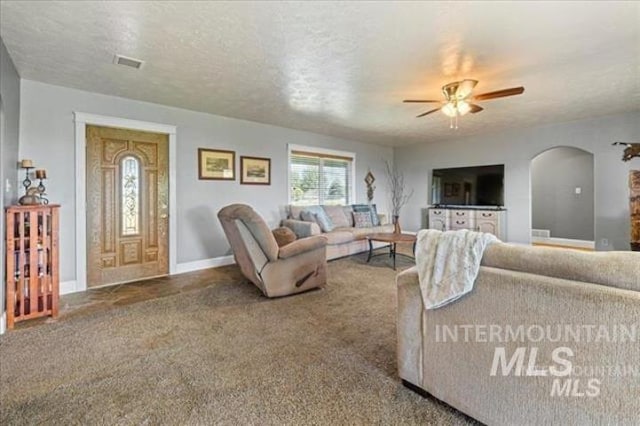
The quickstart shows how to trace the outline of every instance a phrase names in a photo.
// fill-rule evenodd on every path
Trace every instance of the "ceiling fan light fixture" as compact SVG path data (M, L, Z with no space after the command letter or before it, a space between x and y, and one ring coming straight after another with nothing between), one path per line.
M458 116L462 116L466 114L471 111L471 107L469 103L465 101L451 101L444 105L441 110L445 115L451 118Z
M457 110L454 103L453 102L449 102L442 107L441 110L445 115L451 118L455 117L457 114Z
M519 95L524 92L524 87L520 86L488 92L477 95L471 93L479 81L471 79L466 79L459 81L450 83L443 86L442 91L445 100L444 102L430 99L412 99L404 100L405 103L438 103L442 106L427 111L416 116L418 118L424 117L440 110L445 115L450 118L450 128L457 129L458 117L463 116L469 113L475 114L485 110L476 102Z
M468 113L471 109L471 107L468 102L464 101L460 101L458 102L457 103L457 107L458 113L461 117L462 116Z

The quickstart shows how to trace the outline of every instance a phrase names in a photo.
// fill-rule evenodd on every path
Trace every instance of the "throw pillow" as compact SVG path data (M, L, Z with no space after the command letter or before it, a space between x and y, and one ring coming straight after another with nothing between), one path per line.
M356 204L354 205L353 206L353 211L356 212L367 212L371 215L372 226L379 226L380 224L375 205L360 204Z
M375 204L372 204L371 207L371 214L373 226L381 226L380 219L378 216L377 208Z
M296 235L290 228L286 227L280 227L273 230L272 233L277 243L278 247L282 247L289 244L297 239Z
M300 219L305 222L310 222L317 223L317 215L310 211L305 210L300 213Z
M360 212L354 211L353 214L354 221L356 229L357 228L371 228L373 225L371 220L371 216L370 212Z
M305 210L304 207L290 205L288 208L288 218L297 220L301 220L301 216L300 216L302 211Z
M310 212L314 214L316 223L318 224L323 232L330 232L333 230L334 226L327 214L322 206L312 206L305 208L305 212ZM305 220L304 218L301 220ZM302 212L301 215L302 218Z

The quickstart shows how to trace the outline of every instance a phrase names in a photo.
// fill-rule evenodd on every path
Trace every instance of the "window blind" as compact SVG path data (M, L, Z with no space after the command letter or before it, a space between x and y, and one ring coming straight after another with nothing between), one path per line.
M353 158L302 151L292 151L290 158L290 170L291 196L290 203L296 205L345 205L350 203L353 192L353 183L351 178L353 163Z

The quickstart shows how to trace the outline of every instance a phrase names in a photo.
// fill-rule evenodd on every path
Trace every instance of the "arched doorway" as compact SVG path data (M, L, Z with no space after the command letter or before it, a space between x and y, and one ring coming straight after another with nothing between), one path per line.
M532 241L534 245L549 245L594 250L595 246L594 180L594 157L592 153L573 147L556 147L540 153L531 161L532 231Z

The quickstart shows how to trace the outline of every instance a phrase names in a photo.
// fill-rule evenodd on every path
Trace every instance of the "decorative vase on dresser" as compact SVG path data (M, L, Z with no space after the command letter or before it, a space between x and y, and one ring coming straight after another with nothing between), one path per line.
M481 232L485 232L493 234L503 241L506 239L506 209L494 209L484 208L458 207L448 207L444 208L436 207L428 209L428 225L429 229L434 229L443 231L465 229Z
M631 231L631 251L640 251L640 171L631 171L629 180L630 190L630 209Z
M59 205L34 205L32 206L13 206L6 209L6 299L7 325L9 329L13 328L15 322L45 316L58 317L59 283L58 269L59 265L58 249L59 227Z

